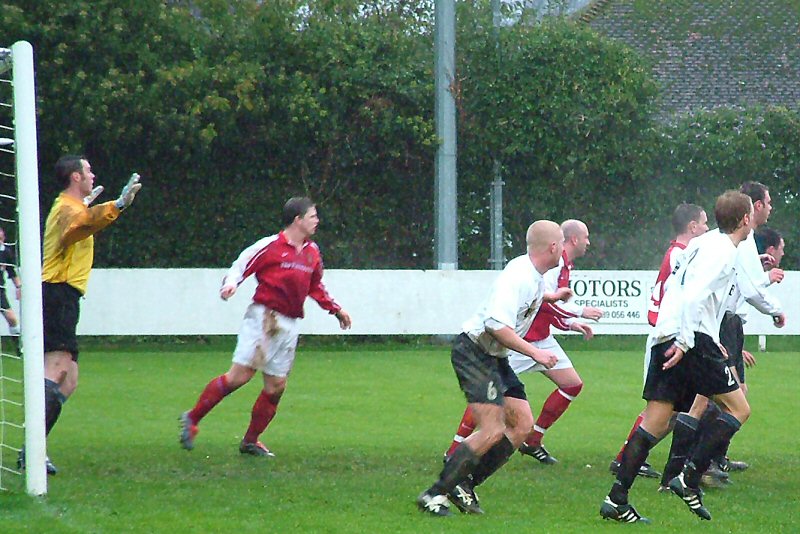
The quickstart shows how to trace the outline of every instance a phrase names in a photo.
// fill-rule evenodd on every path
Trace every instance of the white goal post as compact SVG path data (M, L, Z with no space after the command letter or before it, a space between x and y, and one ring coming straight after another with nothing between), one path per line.
M44 495L48 491L45 465L46 449L44 411L44 389L41 278L41 251L35 99L33 47L28 43L20 40L8 48L0 48L0 78L5 86L0 101L11 113L4 113L2 117L11 117L11 124L0 124L0 138L5 140L0 150L10 153L13 158L13 180L7 180L3 173L3 181L8 183L11 194L3 195L16 203L16 227L19 274L23 288L20 306L21 347L24 352L23 362L25 469L27 492L32 495ZM17 454L21 443L3 443L0 446ZM4 462L2 472L11 471ZM11 85L11 91L7 91L7 84Z

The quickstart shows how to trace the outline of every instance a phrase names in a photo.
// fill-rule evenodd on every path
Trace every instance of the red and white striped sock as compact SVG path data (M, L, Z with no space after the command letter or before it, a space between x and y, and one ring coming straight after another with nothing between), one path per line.
M468 406L463 415L457 432L454 436L450 448L446 451L446 456L450 456L457 447L468 437L474 432L474 423L472 415L472 411Z
M643 419L644 412L641 412L637 418L628 436L622 446L616 458L616 462L621 462L622 458L623 451L625 447L636 431L639 427Z
M544 433L548 429L557 421L570 405L572 401L581 391L583 384L555 389L546 400L543 406L542 410L535 423L531 432L525 442L528 446L535 447L540 446Z

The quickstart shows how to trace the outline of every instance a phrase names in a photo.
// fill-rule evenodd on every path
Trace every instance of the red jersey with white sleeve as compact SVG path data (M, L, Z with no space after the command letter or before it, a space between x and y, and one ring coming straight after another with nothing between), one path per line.
M669 281L669 287L664 296L657 322L652 334L656 344L673 338L676 344L684 353L695 346L695 333L700 332L712 338L718 344L720 323L725 312L725 302L736 275L737 257L737 247L730 237L716 229L692 239L685 251L674 274Z
M289 317L296 318L304 318L303 303L309 295L325 310L332 314L338 312L341 308L327 292L321 280L324 268L319 248L313 241L305 240L299 252L285 237L283 231L278 234L263 238L244 250L232 264L223 281L223 285L240 285L250 274L255 274L257 285L253 301Z
M675 268L687 245L673 240L665 254L653 290L648 307L648 321L651 326L655 326L662 301L665 293L667 280Z
M567 331L572 320L581 316L584 308L567 302L558 303L543 303L540 308L530 328L523 338L527 341L540 341L550 336L551 332L551 325L561 330ZM569 287L570 274L575 265L567 257L566 252L563 252L558 266L546 272L544 276L545 286L545 291L551 293L562 287Z

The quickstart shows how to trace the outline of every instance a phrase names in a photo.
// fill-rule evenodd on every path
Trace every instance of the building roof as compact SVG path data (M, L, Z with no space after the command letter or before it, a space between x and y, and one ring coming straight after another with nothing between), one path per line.
M662 88L662 110L668 115L725 106L780 105L796 110L800 105L800 3L796 0L672 0L666 1L644 0L598 0L583 13L581 19L599 32L623 42L645 54L653 62L653 71Z

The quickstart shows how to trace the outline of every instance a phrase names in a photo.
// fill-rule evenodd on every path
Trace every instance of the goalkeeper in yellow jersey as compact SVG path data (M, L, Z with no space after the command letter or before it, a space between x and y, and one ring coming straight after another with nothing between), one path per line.
M85 294L93 261L93 235L114 222L123 210L130 206L140 188L139 175L134 173L116 200L90 207L91 202L102 192L102 186L94 187L95 175L85 157L68 155L60 158L55 165L55 176L63 189L53 204L46 221L43 243L42 291L43 307L45 397L45 422L46 436L51 431L61 413L62 405L76 389L78 380L78 346L76 332L79 316L79 299ZM47 459L47 472L54 475L57 470ZM20 454L19 467L24 468L24 449Z

